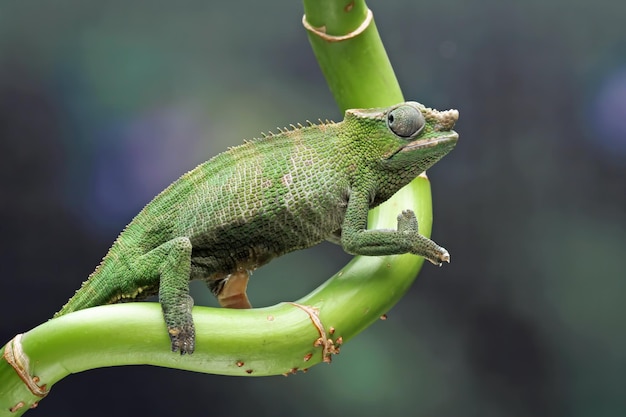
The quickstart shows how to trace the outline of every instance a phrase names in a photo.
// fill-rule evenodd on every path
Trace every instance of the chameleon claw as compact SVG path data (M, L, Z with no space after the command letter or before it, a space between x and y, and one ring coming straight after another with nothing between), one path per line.
M195 332L193 326L184 326L183 328L179 328L173 327L168 329L169 334L171 342L171 348L172 352L179 352L180 355L191 354L195 351Z
M440 267L442 262L444 262L449 263L450 263L450 255L448 251L442 248L442 253L440 258L441 260Z
M430 257L426 257L431 263L437 266L441 267L443 264L443 262L450 263L450 256L449 252L445 249L443 248L439 248L438 253L433 256L432 258Z

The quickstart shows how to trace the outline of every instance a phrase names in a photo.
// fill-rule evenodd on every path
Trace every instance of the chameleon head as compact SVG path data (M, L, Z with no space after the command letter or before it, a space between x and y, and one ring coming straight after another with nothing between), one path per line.
M412 167L421 173L430 167L454 148L458 139L458 135L453 129L459 115L457 110L440 111L428 108L416 102L407 102L391 108L386 114L386 121L389 132L394 134L399 140L398 148L386 155L385 164L402 168Z
M440 111L428 108L417 102L404 102L388 108L380 109L349 110L350 115L362 121L372 128L368 140L376 143L376 147L383 152L378 155L385 170L402 172L413 178L430 167L454 148L458 139L458 135L453 129L459 115L457 110Z

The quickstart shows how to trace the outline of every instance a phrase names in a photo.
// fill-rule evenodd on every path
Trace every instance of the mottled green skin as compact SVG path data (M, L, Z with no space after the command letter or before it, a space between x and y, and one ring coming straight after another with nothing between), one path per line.
M229 275L239 271L250 271L285 253L312 246L326 239L340 244L351 254L374 255L412 253L424 256L436 264L450 260L447 251L419 234L414 213L406 210L398 217L398 230L366 230L368 210L384 201L451 150L458 137L452 129L459 114L454 110L441 113L410 102L384 109L348 110L343 122L300 127L251 141L220 154L187 173L162 192L139 213L119 236L102 262L76 294L54 317L98 305L141 298L158 293L174 351L193 353L195 337L191 311L193 301L188 293L190 279L203 279L217 295ZM394 123L405 123L401 128L413 129L415 108L426 124L418 135L407 138L396 136L388 125L389 112L400 107L400 111L394 111Z

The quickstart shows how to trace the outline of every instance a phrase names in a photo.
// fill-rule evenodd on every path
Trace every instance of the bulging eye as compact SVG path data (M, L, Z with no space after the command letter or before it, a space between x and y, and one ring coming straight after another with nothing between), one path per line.
M414 107L406 105L404 105L394 109L387 114L387 125L392 132L398 136L405 138L413 137L421 132L425 125L425 121L424 117L420 111Z

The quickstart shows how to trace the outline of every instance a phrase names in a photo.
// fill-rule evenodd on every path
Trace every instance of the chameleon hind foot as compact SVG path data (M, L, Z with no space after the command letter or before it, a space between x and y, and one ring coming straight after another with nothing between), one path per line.
M181 355L194 353L195 347L195 329L191 312L193 305L193 300L189 295L185 295L182 308L181 307L182 314L168 314L169 312L165 305L162 306L171 343L171 348L173 352L180 352Z
M171 348L174 353L179 351L181 355L188 354L192 354L195 349L195 330L193 326L184 325L181 327L168 327L168 333L170 337L171 343Z

